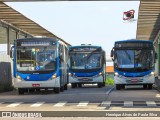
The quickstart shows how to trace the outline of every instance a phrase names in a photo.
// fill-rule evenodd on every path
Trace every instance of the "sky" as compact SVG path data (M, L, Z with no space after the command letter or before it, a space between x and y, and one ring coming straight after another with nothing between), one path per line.
M115 41L137 38L136 37L137 21L132 22L124 21L123 18L123 12L125 12L134 9L135 11L134 19L138 20L139 1L61 1L57 2L15 2L5 3L15 9L27 17L39 24L43 27L72 45L89 44L102 46L102 48L106 51L106 55L110 55L110 52L113 46Z

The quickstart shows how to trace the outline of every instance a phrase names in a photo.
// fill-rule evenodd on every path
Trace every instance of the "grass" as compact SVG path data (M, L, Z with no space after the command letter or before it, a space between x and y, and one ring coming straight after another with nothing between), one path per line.
M114 81L113 78L107 78L105 82L106 85L114 85Z

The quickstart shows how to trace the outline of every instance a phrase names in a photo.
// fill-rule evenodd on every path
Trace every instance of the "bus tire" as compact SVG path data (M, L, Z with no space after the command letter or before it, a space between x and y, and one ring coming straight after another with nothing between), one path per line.
M101 86L105 87L106 75L107 74L104 74L103 79L103 85Z
M55 93L58 94L60 93L60 88L59 87L55 87L54 90Z
M144 84L143 87L145 89L147 89L147 84Z
M32 93L36 90L34 88L30 88L29 91L29 93Z
M64 86L61 86L60 88L60 92L64 92Z
M105 82L104 83L103 81L102 86L105 87Z
M38 88L37 87L36 92L40 92L40 89Z
M78 83L78 87L81 88L82 86L82 84L80 83Z
M68 88L67 84L64 85L64 90L67 90Z
M71 84L72 88L76 88L77 84L75 83L73 83Z
M104 85L101 83L99 83L97 84L98 88L100 88Z
M18 88L18 94L20 95L24 94L24 92L23 88Z
M116 90L120 90L121 89L121 85L117 84L119 85L116 85Z
M122 84L121 87L123 89L125 89L125 85Z
M152 90L150 89L152 89L152 84L148 84L148 89Z

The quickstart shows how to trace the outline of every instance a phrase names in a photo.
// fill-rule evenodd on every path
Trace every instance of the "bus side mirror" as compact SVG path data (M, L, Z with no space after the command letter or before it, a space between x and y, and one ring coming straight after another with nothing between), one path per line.
M114 61L113 57L114 59L114 48L112 48L110 56L112 59L112 61Z
M14 47L13 45L10 50L10 58L12 58L13 59Z
M155 60L158 59L158 55L159 54L155 53Z

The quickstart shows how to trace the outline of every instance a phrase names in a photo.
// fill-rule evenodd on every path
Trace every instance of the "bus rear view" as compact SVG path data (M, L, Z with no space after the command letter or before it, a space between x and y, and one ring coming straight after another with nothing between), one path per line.
M125 87L125 85L143 85L143 89L144 88L152 89L152 86L155 81L154 70L155 56L155 52L152 41L136 40L126 40L122 41L116 41L114 47L111 52L111 56L114 62L114 69L115 73L114 80L116 87L117 90L121 90L120 89Z

